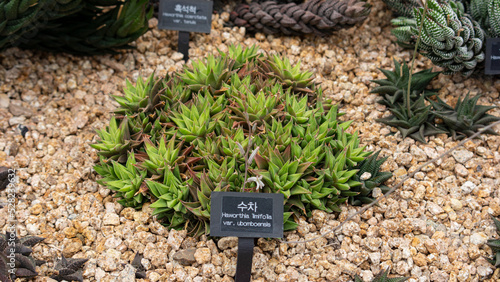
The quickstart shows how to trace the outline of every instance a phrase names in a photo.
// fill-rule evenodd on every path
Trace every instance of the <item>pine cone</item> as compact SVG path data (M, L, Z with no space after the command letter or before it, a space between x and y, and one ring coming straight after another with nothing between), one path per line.
M274 1L268 1L261 3L257 3L253 2L248 5L244 4L237 6L231 14L231 19L236 25L246 27L247 31L252 32L262 32L270 34L282 33L286 35L296 35L313 33L319 36L328 35L343 28L349 28L364 21L369 14L371 5L362 0L313 0L300 4L291 3L285 4L279 4Z

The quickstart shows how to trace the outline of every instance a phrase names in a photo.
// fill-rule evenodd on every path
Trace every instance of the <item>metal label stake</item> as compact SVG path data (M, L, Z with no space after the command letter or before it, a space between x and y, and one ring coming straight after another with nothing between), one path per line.
M213 10L213 1L205 0L160 0L158 16L159 21L158 26L160 29L179 30L178 47L178 51L184 55L184 60L187 62L189 58L189 32L195 32L210 33L211 29L211 22Z
M238 250L236 271L235 280L237 282L250 282L253 256L253 251L255 238L247 238L240 237L238 240Z
M211 201L210 236L234 236L238 237L238 249L235 282L249 282L251 278L253 251L256 238L283 238L283 206L284 194L264 193L224 192L211 192Z
M178 51L184 55L184 60L187 62L189 59L189 42L190 36L189 32L183 31L179 31L178 38Z

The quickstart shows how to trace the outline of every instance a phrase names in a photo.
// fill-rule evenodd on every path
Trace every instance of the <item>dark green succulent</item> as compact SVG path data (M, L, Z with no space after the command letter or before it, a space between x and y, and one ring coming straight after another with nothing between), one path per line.
M323 100L321 89L312 82L312 73L301 71L298 63L293 66L288 60L275 55L261 54L256 47L246 48L231 46L228 51L219 57L211 56L164 78L151 77L146 80L140 79L136 86L128 84L123 98L116 97L121 107L115 112L121 116L112 119L108 128L97 132L102 139L92 147L99 149L100 163L95 170L104 177L100 183L116 191L121 203L139 208L148 197L152 200L153 213L170 228L186 229L194 235L208 234L212 191L280 193L284 195L284 229L291 230L297 226L295 220L302 215L310 215L313 208L329 212L340 211L339 205L359 193L350 190L362 184L354 179L357 172L357 165L370 155L360 143L357 133L346 133L351 122L339 122L338 107L329 100Z
M36 264L44 263L40 261L37 261L30 256L32 252L31 246L32 247L46 238L30 236L20 239L15 234L7 231L5 235L0 234L0 281L10 282L14 280L13 277L33 277L37 275L36 268ZM13 266L12 264L12 256L15 261Z
M469 94L462 100L458 99L454 109L438 97L436 102L431 100L434 109L433 113L436 117L440 118L444 123L438 127L448 131L453 138L453 139L458 140L471 136L482 128L493 122L500 120L500 118L492 115L487 114L485 113L492 109L497 108L497 106L491 106L477 105L477 102L481 95L476 95L475 97L469 98ZM484 132L488 134L499 135L491 128Z
M383 184L385 181L392 177L392 173L388 172L381 172L380 169L381 165L385 162L388 157L385 157L377 160L380 151L377 151L357 165L358 171L354 177L354 180L360 182L362 185L354 187L350 190L359 194L349 197L349 204L354 205L358 205L370 203L374 201L372 194L374 188L380 188L383 194L384 194L391 189Z
M409 277L394 277L390 278L388 277L389 271L389 269L382 271L374 277L371 281L372 282L401 282L405 281L409 279ZM356 275L355 278L355 282L361 282L363 281L360 277Z
M135 276L136 279L147 279L146 270L142 264L141 261L143 259L143 255L141 255L138 253L137 252L132 262L131 263L132 266L136 269Z
M488 37L500 37L500 2L497 0L468 0L466 12L471 15L473 19L477 21L486 33Z
M149 8L148 0L129 0L125 1L111 0L94 0L90 1L76 0L6 0L0 2L0 49L16 46L56 52L65 52L79 54L95 54L112 52L116 49L131 48L129 44L148 30L148 21L151 17L153 10Z
M439 74L428 69L416 73L411 76L411 95L407 95L407 90L410 79L410 71L406 63L400 64L394 60L395 67L394 71L380 69L387 78L372 81L380 85L372 89L370 93L378 93L384 97L377 103L387 106L392 115L376 120L397 128L404 138L408 136L425 144L425 137L443 133L447 133L455 139L460 139L472 135L487 125L500 119L499 118L485 113L497 106L490 106L476 105L480 95L473 98L465 97L463 101L459 100L454 109L448 105L437 96L437 89L427 89L428 84ZM436 125L436 117L442 120L442 124ZM484 133L496 134L492 128ZM433 100L435 95L437 100Z
M420 96L420 98L413 102L409 112L405 105L401 104L389 109L393 115L383 118L378 119L376 120L390 126L396 127L401 133L403 138L409 137L426 144L425 137L443 133L447 133L447 131L439 128L434 125L434 117L430 105L426 105L424 96Z
M487 258L490 263L496 267L500 266L500 239L490 239L487 241L487 245L492 249L493 253L494 253L493 258ZM497 234L500 235L500 220L496 219L497 218L492 217L493 220L497 230Z
M417 47L419 52L430 59L436 65L445 68L445 74L460 72L467 77L476 70L476 66L484 60L484 50L485 32L481 27L479 23L468 14L464 13L464 9L460 2L451 0L445 1L427 0L427 10L424 17L424 7L414 8L413 13L410 17L401 17L391 21L397 27L391 31L396 37L399 44L404 47L413 48L420 37L420 43ZM419 28L423 21L423 27L420 35Z
M382 95L383 99L377 102L392 108L399 103L403 103L405 98L403 94L407 92L410 81L410 71L408 65L404 61L402 65L394 59L394 71L379 69L386 77L386 79L371 80L380 85L373 88L369 93L377 93ZM427 69L412 74L411 79L411 93L410 97L411 101L415 101L422 95L426 97L432 96L436 94L437 89L426 89L427 85L441 72L432 72L432 69Z
M51 279L54 279L58 281L76 281L83 282L82 271L83 264L89 260L87 259L75 258L71 258L67 259L61 254L61 259L57 263L55 267L57 274L51 276Z

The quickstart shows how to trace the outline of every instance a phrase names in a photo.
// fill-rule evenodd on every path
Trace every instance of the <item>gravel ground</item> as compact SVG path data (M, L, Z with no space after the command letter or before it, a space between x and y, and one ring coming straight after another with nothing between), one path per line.
M92 168L97 158L96 151L89 146L96 141L95 130L108 125L111 111L118 106L109 96L120 94L127 78L132 80L155 72L160 75L181 69L184 63L177 51L177 32L157 30L155 20L151 20L152 29L137 41L137 49L116 55L85 57L8 49L0 55L0 165L16 168L19 178L17 212L19 234L46 237L45 241L35 246L33 256L48 262L37 268L40 276L33 281L54 281L49 278L56 259L61 253L68 257L89 258L83 269L84 281L135 281L133 268L130 264L136 252L145 255L142 264L147 271L147 279L137 281L233 281L236 266L237 238L189 238L184 231L168 231L153 218L147 205L140 211L121 207L106 188L96 184L96 174ZM356 273L368 282L379 271L391 267L391 274L411 277L409 281L498 281L500 274L484 259L492 254L485 241L497 237L491 216L500 216L500 136L482 136L445 158L426 167L380 205L356 217L336 233L307 244L284 244L276 240L259 239L253 262L253 281L350 281ZM202 58L219 48L224 52L231 43L257 44L263 50L283 53L293 61L301 60L303 68L314 72L328 95L341 104L345 119L355 120L351 129L360 131L360 140L372 151L382 149L381 156L389 156L382 169L394 173L389 186L427 160L458 143L443 135L430 138L428 144L417 143L411 139L402 139L400 135L386 136L392 129L373 120L388 114L385 107L376 103L377 96L368 92L374 85L370 80L384 77L376 68L392 69L392 58L409 60L411 54L394 44L389 21L392 15L381 1L370 0L373 5L371 15L363 25L325 38L268 36L261 34L245 36L245 29L222 27L229 14L214 15L212 35L192 34L190 54L191 59ZM452 104L469 89L472 95L481 94L480 104L499 105L500 81L490 77L439 76L432 85L443 99ZM303 218L297 231L285 233L286 240L301 240L314 237L336 226L360 207L344 207L341 214L328 214L316 210L311 218ZM7 208L0 209L0 226L6 229ZM427 59L420 57L416 64L419 69L433 66ZM21 134L20 124L29 129L24 138ZM0 193L0 202L7 202L6 191ZM500 109L494 109L491 114L500 116Z

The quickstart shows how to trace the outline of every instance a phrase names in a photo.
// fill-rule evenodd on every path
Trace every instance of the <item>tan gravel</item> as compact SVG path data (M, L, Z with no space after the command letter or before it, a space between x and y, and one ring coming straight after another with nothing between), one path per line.
M134 281L134 270L130 264L137 251L145 256L142 262L147 272L148 281L234 281L237 247L237 238L223 238L217 241L204 237L195 240L182 231L168 231L153 218L147 205L140 211L120 207L109 190L95 183L96 175L92 168L97 158L96 151L89 146L96 141L95 131L107 125L112 110L118 106L109 96L120 94L126 78L134 80L155 72L159 75L182 69L182 54L176 52L177 32L156 29L156 20L151 20L152 29L137 41L137 49L115 55L85 57L10 49L0 54L0 166L15 167L19 178L17 212L19 234L46 237L45 241L35 246L33 256L49 262L37 268L40 275L35 281L52 281L48 276L56 258L62 253L69 257L89 258L83 273L85 281ZM492 254L485 241L497 236L490 216L500 216L500 136L482 136L451 155L427 167L405 183L402 188L376 207L356 217L336 233L307 244L283 244L276 240L258 239L252 271L254 281L351 281L356 273L368 282L378 271L391 267L391 274L411 277L409 281L498 281L500 274L484 259ZM230 43L255 44L268 52L281 52L295 62L301 59L303 68L314 72L328 95L340 104L345 119L354 120L351 130L359 130L362 142L372 151L382 149L381 156L389 156L382 169L394 173L389 186L421 164L457 144L445 135L430 138L428 144L417 143L411 139L402 140L400 134L385 136L394 130L373 120L387 115L386 107L376 104L377 95L370 94L371 80L384 77L376 68L392 69L392 58L409 60L411 54L396 45L390 33L390 13L381 1L370 0L373 5L371 15L363 25L326 38L268 36L261 34L245 36L245 29L222 27L229 14L214 15L212 35L192 34L190 54L192 59L204 58L207 54L226 50ZM440 75L431 85L440 89L439 96L452 104L469 90L472 95L481 94L480 104L499 105L500 80L484 76L465 79L459 75L451 76ZM311 218L303 218L297 231L286 233L286 240L301 240L314 237L334 227L359 208L344 206L341 214L328 214L316 210ZM417 69L433 66L426 58L418 57ZM0 209L0 226L6 228L7 208ZM23 139L18 125L25 125L30 130ZM6 191L0 193L0 202L6 202ZM500 117L500 109L494 109L491 113Z

